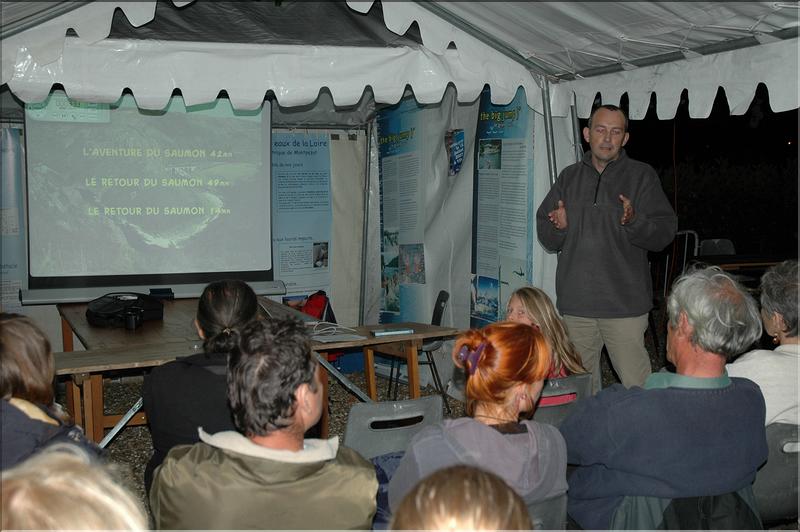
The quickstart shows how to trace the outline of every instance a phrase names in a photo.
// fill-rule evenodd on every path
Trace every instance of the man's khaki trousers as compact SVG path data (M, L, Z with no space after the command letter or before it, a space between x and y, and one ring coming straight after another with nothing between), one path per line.
M593 394L602 388L602 377L600 367L600 358L603 345L607 348L612 365L625 387L642 386L651 372L649 355L644 345L644 334L648 325L648 313L643 315L629 318L590 318L567 315L563 317L570 339L574 344L582 359L584 367L592 373L592 382Z

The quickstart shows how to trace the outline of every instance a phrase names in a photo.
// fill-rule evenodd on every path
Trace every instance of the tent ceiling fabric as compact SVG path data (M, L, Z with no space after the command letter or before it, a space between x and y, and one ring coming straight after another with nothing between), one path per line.
M154 19L156 2L92 2L57 18L3 40L2 83L6 83L15 95L25 102L40 101L46 97L53 84L60 83L71 98L84 101L114 102L129 87L139 106L145 109L162 109L175 89L180 89L188 105L209 102L225 89L235 108L250 109L260 106L267 91L272 91L281 106L288 107L313 103L324 86L329 89L337 106L350 106L358 103L366 87L370 87L377 103L396 103L410 84L418 101L425 104L439 103L448 85L456 85L460 102L475 101L486 83L493 87L493 99L499 103L511 102L519 85L525 88L529 98L541 108L541 93L534 79L525 68L468 36L464 36L464 50L448 50L438 54L406 40L403 46L322 46L107 38L115 8L120 7L134 28ZM308 34L336 27L329 17L319 17L312 2L296 2L296 8L305 8ZM227 10L227 2L200 2L185 8L187 13L193 10ZM204 31L225 31L214 26L217 19L213 14L195 22L211 26ZM273 9L272 1L240 3L253 9ZM64 38L67 28L73 28L78 36Z
M442 10L502 41L525 58L530 58L548 68L548 74L560 78L584 77L583 73L613 65L631 65L671 52L697 49L710 44L752 36L769 40L769 34L798 25L798 11L776 2L504 2L500 5L496 2L436 2Z
M263 0L247 2L172 2L176 7L156 1L34 2L3 2L2 81L24 102L44 99L54 83L62 84L73 99L113 102L129 87L141 108L161 109L175 89L180 89L188 104L208 102L225 90L237 108L256 108L270 90L283 107L313 104L323 87L328 87L337 106L356 105L369 85L377 103L395 103L409 84L420 103L437 103L449 84L456 85L460 102L474 101L486 83L491 86L494 103L510 102L519 86L525 87L530 107L542 110L541 71L551 80L552 113L564 116L575 96L579 116L586 116L598 91L606 102L615 102L627 91L633 118L642 118L652 92L657 94L659 118L673 117L682 89L689 89L692 116L707 116L719 85L724 87L733 113L745 111L758 81L768 84L773 111L797 108L797 2L388 2L356 1L319 3ZM692 52L745 40L767 44L703 56ZM588 78L586 74L625 69ZM654 64L667 58L681 58L672 63ZM298 19L302 25L290 25L289 19ZM65 37L71 27L77 36Z
M307 1L288 1L276 6L272 0L263 0L256 2L225 2L223 10L209 2L197 2L188 8L177 8L167 1L158 2L153 20L142 27L133 27L118 13L111 26L109 37L115 39L155 40L260 44L329 46L388 47L417 47L421 44L417 35L397 35L385 27L380 3L367 14L361 14L349 8L345 2ZM313 12L313 20L308 16Z

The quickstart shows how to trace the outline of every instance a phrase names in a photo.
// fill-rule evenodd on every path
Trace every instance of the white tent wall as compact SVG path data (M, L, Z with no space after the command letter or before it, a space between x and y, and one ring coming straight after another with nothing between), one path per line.
M435 160L423 163L423 168L431 167L435 170L425 185L425 239L424 246L428 317L432 314L435 299L440 290L447 290L451 296L443 320L443 324L464 328L469 325L470 299L469 295L472 243L472 209L474 174L474 150L478 113L478 102L463 104L457 102L455 90L449 87L437 108L438 116L434 119L428 117L428 127L441 130L431 137L441 139L437 149L432 152ZM448 155L445 149L444 137L447 129L463 129L465 138L464 161L460 171L454 176L448 175Z
M472 207L474 168L474 146L478 112L478 100L468 103L459 103L455 89L449 86L440 103L426 107L427 138L441 139L437 145L427 151L433 160L422 161L421 169L431 169L431 175L424 175L424 236L425 282L424 292L426 316L430 316L439 290L447 290L451 295L443 320L444 324L464 328L469 326L470 299L469 293L472 241ZM380 224L379 213L380 199L378 193L379 166L376 153L371 166L370 232L368 239L367 272L377 273L368 283L365 314L367 323L377 323L380 308ZM448 158L444 141L446 129L463 129L465 136L464 163L456 176L448 176ZM410 90L406 96L414 97Z
M362 248L365 210L364 199L364 190L366 182L367 139L364 130L352 134L352 140L346 135L340 135L338 140L331 140L330 145L332 205L331 249L330 266L331 278L330 301L338 322L344 325L358 324L359 314L362 256Z
M553 90L553 113L559 115L566 114L575 93L578 117L585 118L589 116L597 92L601 92L603 102L618 104L623 93L628 93L630 119L644 119L652 94L656 94L656 110L659 119L673 119L675 115L683 89L688 89L689 115L693 118L708 118L719 87L724 88L731 114L740 115L746 112L752 102L758 83L762 82L768 87L770 107L773 112L782 112L800 107L798 39L784 41L706 56L677 63L668 63L558 84Z
M549 169L546 150L544 116L538 113L534 113L534 182L533 187L534 209L536 209L548 192L551 186ZM552 124L552 131L555 147L555 160L556 174L561 172L565 167L576 162L575 141L580 145L580 140L574 137L571 117L553 117ZM533 257L533 284L543 290L556 302L555 279L557 260L557 254L545 251L534 234ZM508 303L501 300L500 305Z
M373 160L370 125L375 113L375 107L371 92L366 90L357 105L346 108L337 108L329 91L323 90L312 104L294 107L283 107L272 101L272 127L297 128L346 128L358 138L354 141L344 138L331 141L331 184L333 219L331 230L331 282L328 294L338 322L342 324L358 324L361 314L360 310L362 277L362 257L367 248L363 246L364 216L372 217L377 210L377 179L367 181L368 169ZM366 320L367 324L377 322L377 302L369 303L369 292L365 291L364 308L374 308L373 321ZM371 282L380 284L379 272L366 283L369 287ZM371 268L379 268L379 263L366 266L366 274L370 276ZM365 189L368 185L374 194L365 195ZM365 196L370 204L365 206Z
M368 128L369 143L368 184L367 218L366 222L367 228L366 242L364 244L365 255L364 266L364 284L361 288L364 294L363 322L369 324L378 323L380 311L382 290L381 281L381 244L382 236L380 230L380 194L379 171L380 165L378 145L377 128L372 120Z

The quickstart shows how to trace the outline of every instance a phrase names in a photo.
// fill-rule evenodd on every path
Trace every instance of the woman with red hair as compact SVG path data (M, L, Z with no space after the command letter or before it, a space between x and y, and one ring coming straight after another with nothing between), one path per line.
M524 324L505 322L490 325L480 330L469 330L456 340L453 353L454 362L466 372L467 417L445 420L440 424L423 429L413 438L389 484L389 505L393 511L418 481L437 470L457 464L471 465L495 473L519 494L527 505L566 492L566 448L564 440L555 427L522 418L524 414L532 412L551 365L550 346L538 329Z

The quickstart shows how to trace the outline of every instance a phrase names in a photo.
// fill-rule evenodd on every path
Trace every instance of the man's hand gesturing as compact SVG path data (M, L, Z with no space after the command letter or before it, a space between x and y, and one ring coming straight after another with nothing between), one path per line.
M620 193L619 198L623 205L623 215L621 219L621 224L625 225L629 223L634 219L635 215L635 211L629 198Z
M567 228L567 216L563 201L559 199L558 204L556 209L548 213L548 218L552 222L556 229L562 230Z

